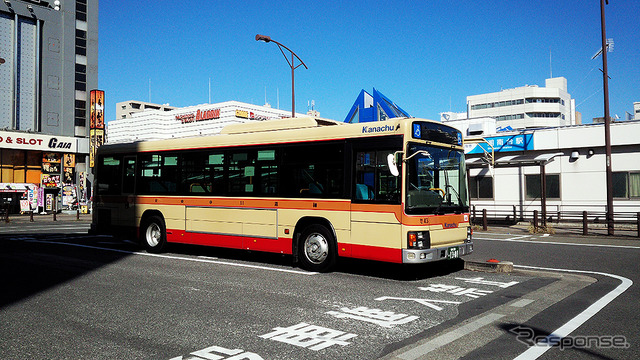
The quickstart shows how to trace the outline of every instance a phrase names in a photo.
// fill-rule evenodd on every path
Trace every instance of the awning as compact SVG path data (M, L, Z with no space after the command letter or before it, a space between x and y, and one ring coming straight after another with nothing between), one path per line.
M552 153L533 155L534 154L505 155L498 157L494 160L494 167L507 167L530 166L534 166L545 165L553 161L555 157L564 155L562 152ZM468 167L483 167L489 165L488 160L482 157L475 157L465 161Z

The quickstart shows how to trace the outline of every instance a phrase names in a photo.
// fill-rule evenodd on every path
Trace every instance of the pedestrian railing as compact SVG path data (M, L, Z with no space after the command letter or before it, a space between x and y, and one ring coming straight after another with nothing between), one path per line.
M607 230L606 212L598 211L553 211L547 210L544 216L540 210L523 210L514 205L510 206L498 206L493 205L489 208L471 206L471 220L473 225L481 226L486 231L488 224L501 225L512 225L529 221L532 232L546 231L552 229L564 230L584 235L600 233ZM614 234L640 237L640 212L617 212L613 214Z

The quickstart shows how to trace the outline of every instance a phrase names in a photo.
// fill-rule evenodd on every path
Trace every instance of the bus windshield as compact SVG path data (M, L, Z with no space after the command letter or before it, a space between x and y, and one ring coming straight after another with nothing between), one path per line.
M464 154L462 151L410 143L405 158L408 159L406 164L407 174L406 211L409 214L439 214L468 212L469 207L467 186L465 172Z

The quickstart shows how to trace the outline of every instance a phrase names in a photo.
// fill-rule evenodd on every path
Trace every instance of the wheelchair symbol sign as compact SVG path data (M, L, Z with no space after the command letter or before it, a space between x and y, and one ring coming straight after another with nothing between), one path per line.
M421 137L421 125L419 124L413 124L413 137L416 138L420 139Z

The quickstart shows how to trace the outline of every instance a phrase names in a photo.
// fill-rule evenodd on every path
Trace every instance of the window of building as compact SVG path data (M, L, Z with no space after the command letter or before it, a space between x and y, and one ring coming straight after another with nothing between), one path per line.
M541 176L538 174L531 175L525 175L526 193L526 199L533 200L541 198ZM546 180L546 199L560 199L560 174L547 174L545 178Z
M559 98L527 98L526 101L528 103L562 103L564 106L564 101Z
M476 177L470 177L470 182L469 186L470 198L475 199L493 199L494 195L493 186L493 178L489 176L478 176Z
M524 104L524 100L522 99L512 99L514 100L509 100L497 102L478 104L473 105L471 106L471 110L477 110L491 108L509 106L519 105Z
M508 115L504 115L495 117L496 120L498 121L509 120L524 119L524 114L512 114Z
M81 81L76 81L75 84L75 90L86 91L86 83Z
M640 173L624 172L612 172L613 188L613 194L614 198L626 199L633 198L640 198Z
M561 115L561 113L549 112L536 112L534 113L527 113L527 117L528 116L532 118L559 118Z

